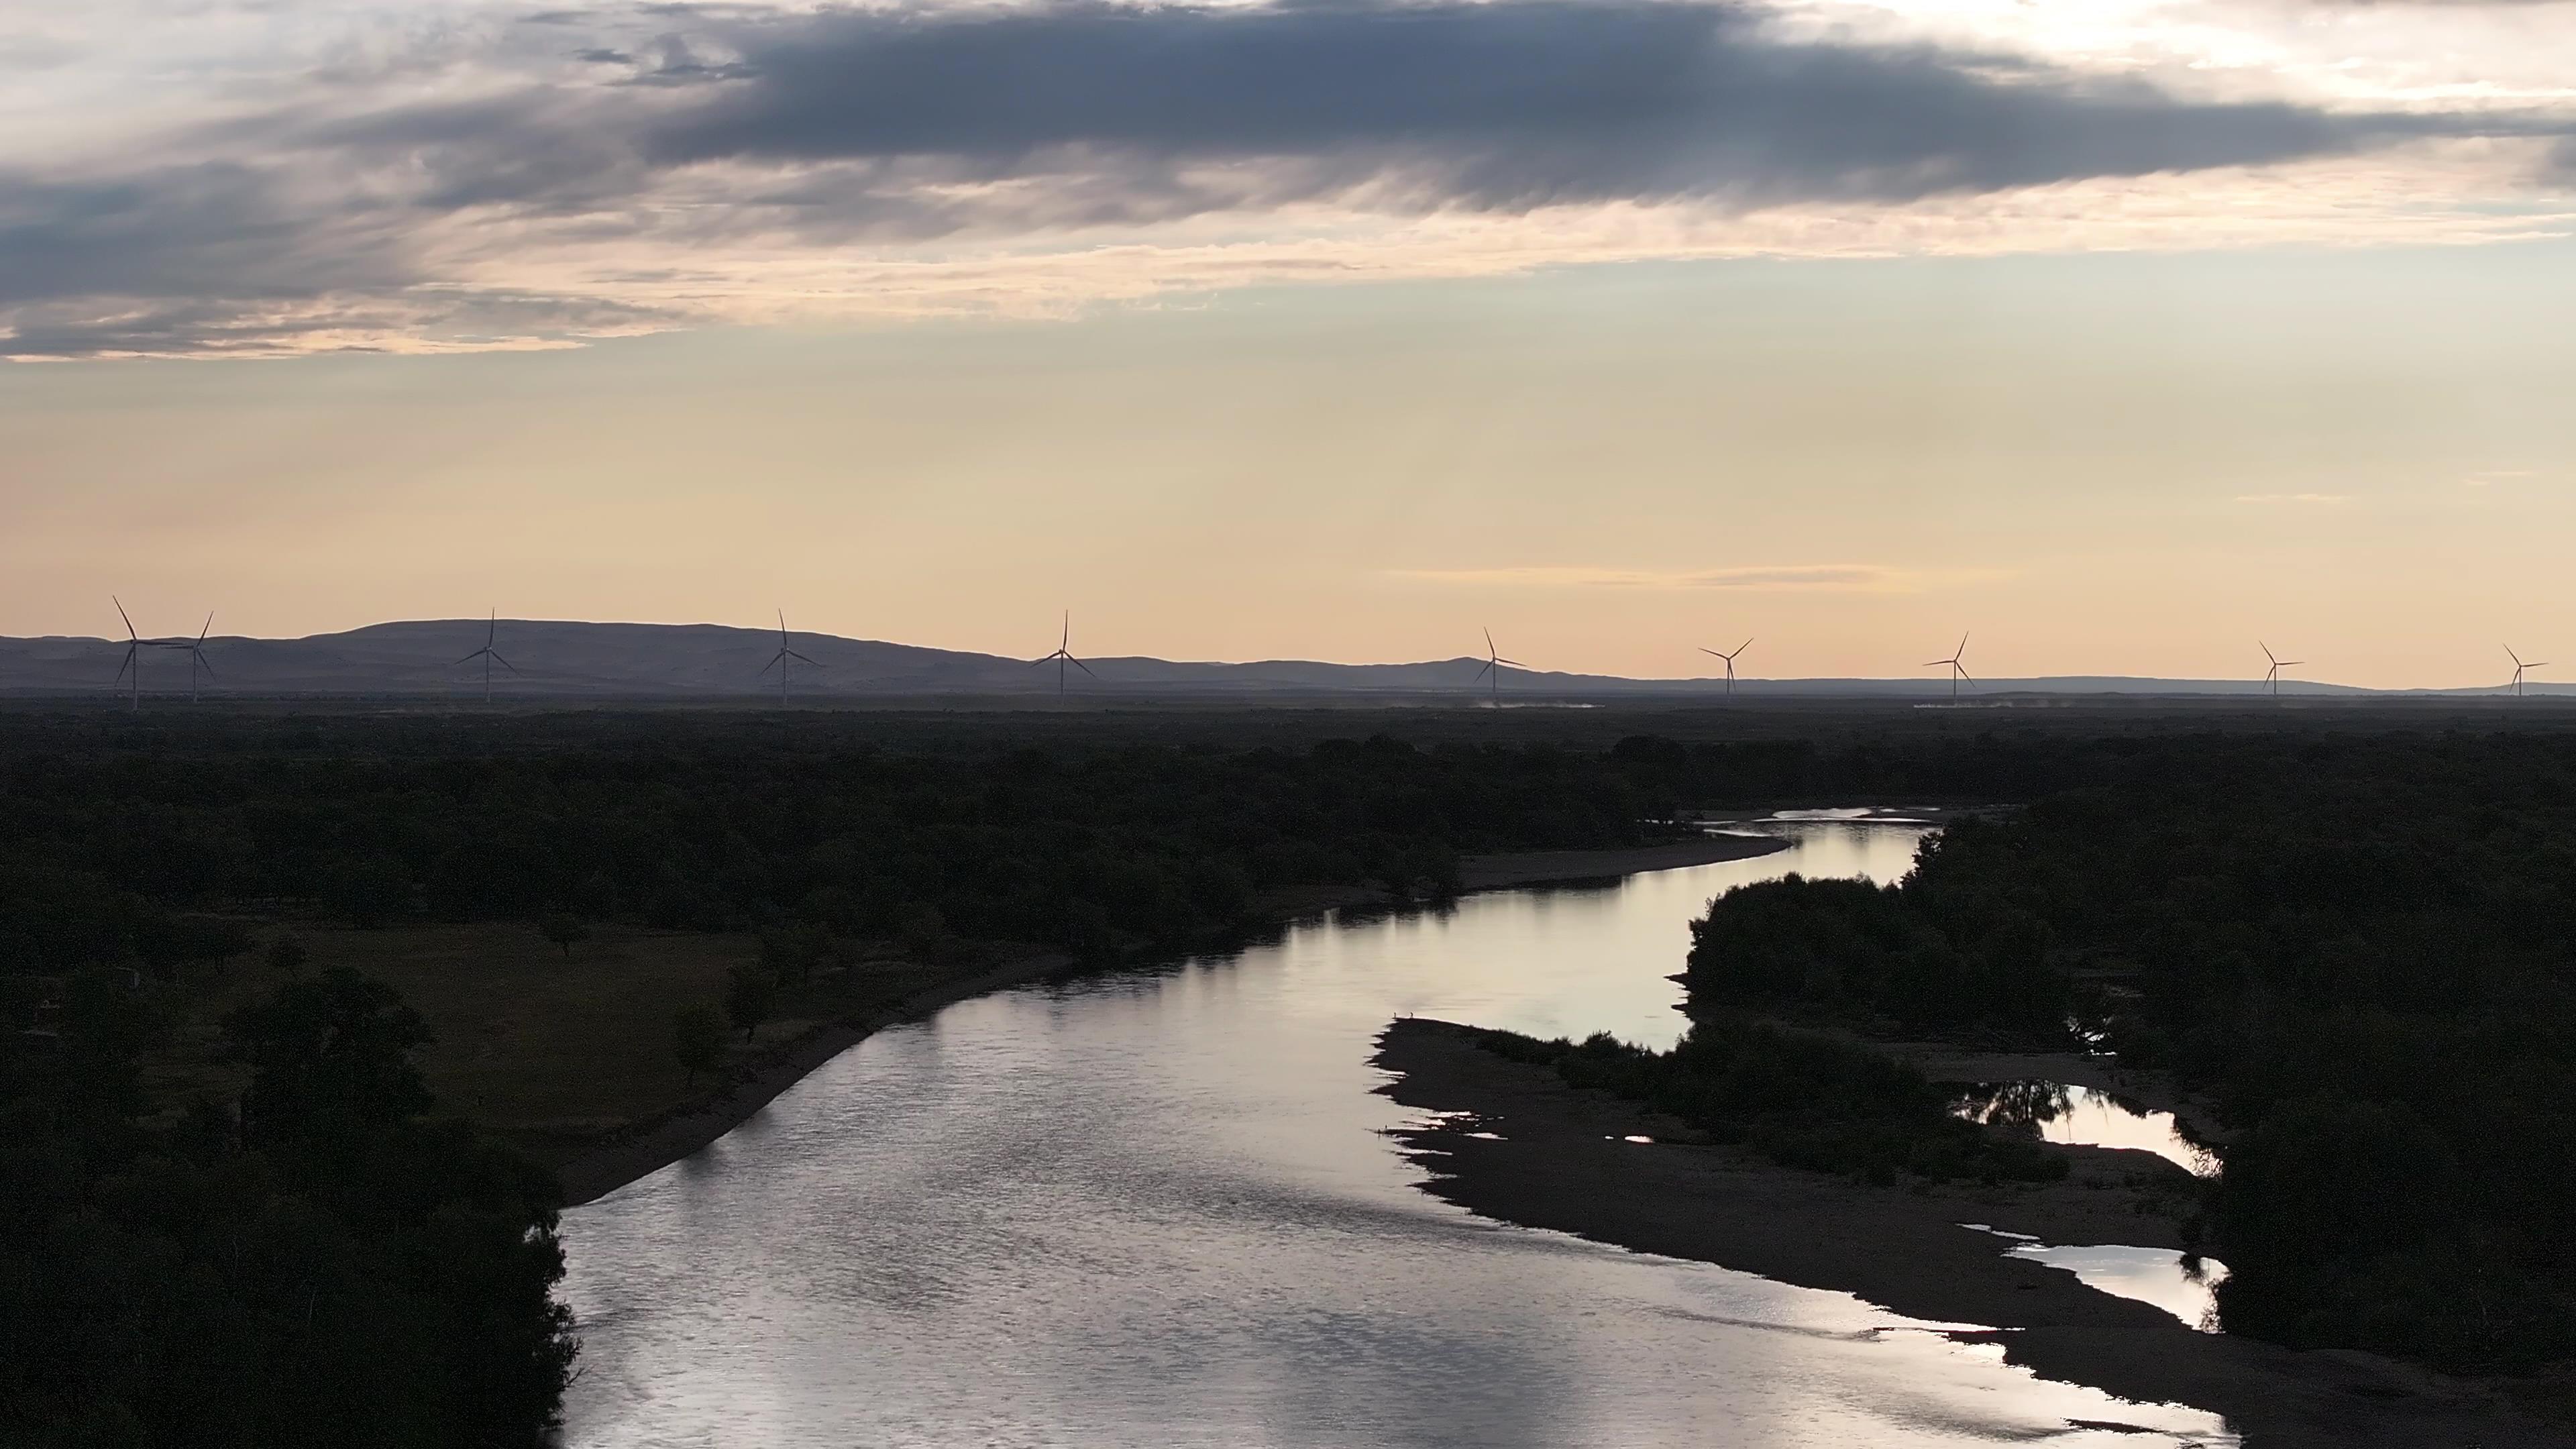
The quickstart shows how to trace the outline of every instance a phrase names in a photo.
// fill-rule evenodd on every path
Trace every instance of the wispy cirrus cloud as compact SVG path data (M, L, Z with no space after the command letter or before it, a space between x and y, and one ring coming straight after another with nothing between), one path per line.
M1645 570L1572 565L1549 565L1470 569L1408 569L1391 571L1392 577L1415 582L1502 588L1791 591L1879 593L1912 591L1932 584L1993 575L1959 571L1925 571L1874 564L1832 563L1732 567L1702 570Z
M1311 0L1214 6L1046 0L1012 7L898 5L860 9L624 4L558 10L357 8L346 37L291 66L259 54L254 71L162 58L148 105L125 106L88 84L78 26L0 53L0 83L23 75L52 95L45 144L0 142L0 356L267 355L355 347L418 350L540 345L706 321L983 310L1039 314L1161 292L1275 282L1469 275L1641 257L1849 255L2356 240L2479 241L2572 228L2548 159L2568 128L2552 117L2203 97L2001 51L1798 36L1769 11L1679 0Z

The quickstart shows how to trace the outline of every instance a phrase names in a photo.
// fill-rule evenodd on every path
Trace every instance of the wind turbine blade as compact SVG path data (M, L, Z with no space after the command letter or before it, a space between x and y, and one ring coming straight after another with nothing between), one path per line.
M1077 657L1072 656L1068 653L1065 659L1087 675L1096 679L1099 676Z
M213 614L211 610L198 636L198 643L202 644L210 630Z
M2280 662L2269 649L2267 644L2258 640L2258 647L2267 655L2267 660L2277 667Z
M113 683L118 683L123 681L129 668L133 667L136 661L137 653L135 646L130 644L129 649L124 656L117 674Z
M1055 656L1051 655L1028 661L1029 667L1035 667L1051 660Z
M1721 652L1701 647L1699 652L1723 659L1730 657Z
M1731 660L1736 656L1748 649L1750 645L1754 641L1752 637L1748 637L1743 643L1739 645L1738 649L1727 657Z
M1060 651L1069 651L1069 609L1064 614L1062 631L1060 637Z
M496 652L492 652L490 656L494 663L498 663L507 671L514 674L518 672L503 656L499 656Z
M497 611L495 607L487 620L487 649L493 645L497 636Z
M1957 669L1960 678L1972 687L1976 685L1975 679L1962 666L1954 665Z
M1942 667L1954 664L1956 660L1950 659L1941 659L1932 661L1927 661L1919 667Z
M823 667L809 657L791 649L787 649L782 651L791 658L817 668Z
M128 630L130 640L138 637L129 617L122 608L121 601L112 595L112 601L116 606L121 618Z
M1953 655L1954 660L1963 657L1965 646L1970 637L1968 633L1964 632L1962 638Z
M765 664L757 677L764 677L773 668L781 667L786 656L786 652L783 648L777 655L773 655L771 659Z
M1493 662L1507 666L1527 669L1531 667L1520 661L1496 656Z
M476 651L455 662L451 667L459 667L463 664L471 662L488 651L488 645L486 649Z
M1473 680L1482 680L1494 667L1494 662L1490 659L1481 665L1479 670Z
M1482 630L1488 643L1489 651L1489 657L1498 657L1498 650L1492 638L1489 627Z
M213 670L210 661L205 658L201 651L192 651L192 661L197 667L202 667L208 677L217 677L217 672Z

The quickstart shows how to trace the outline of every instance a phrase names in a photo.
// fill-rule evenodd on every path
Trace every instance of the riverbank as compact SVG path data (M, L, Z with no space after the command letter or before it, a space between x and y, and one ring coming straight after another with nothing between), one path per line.
M1459 876L1465 890L1474 891L1612 878L1642 872L1691 867L1757 857L1788 848L1790 841L1779 837L1727 834L1711 834L1690 839L1625 849L1528 852L1460 857Z
M1038 952L923 989L855 1019L817 1022L793 1037L771 1044L756 1060L739 1065L725 1083L703 1095L616 1130L611 1139L557 1166L567 1206L586 1204L692 1154L723 1136L815 1069L880 1029L924 1018L958 1001L1060 975L1076 967L1072 957ZM1460 881L1470 891L1600 879L1756 857L1787 847L1786 840L1744 835L1710 835L1702 838L1627 849L1525 852L1461 858ZM1282 924L1333 909L1399 905L1382 890L1353 887L1280 898L1258 914L1270 924Z
M2530 1420L2485 1390L2359 1353L2299 1352L2191 1329L2160 1308L2093 1290L2067 1272L2004 1255L2003 1242L1959 1224L1977 1222L2058 1244L2174 1245L2171 1221L2129 1212L2123 1193L2084 1185L2105 1168L2100 1150L2076 1150L2077 1170L2065 1184L1875 1188L1777 1165L1748 1151L1693 1143L1691 1129L1607 1094L1570 1088L1550 1069L1510 1061L1475 1046L1465 1027L1407 1019L1386 1031L1374 1063L1397 1075L1383 1090L1407 1107L1474 1114L1403 1133L1408 1149L1436 1175L1427 1190L1480 1215L1674 1257L1706 1261L1804 1287L1846 1292L1911 1318L1981 1326L1960 1338L1999 1345L2009 1360L2051 1378L2090 1385L2131 1401L2189 1404L2225 1415L2254 1449L2397 1449L2401 1446L2478 1445L2486 1449L2570 1449L2576 1440Z
M567 1207L588 1203L693 1154L723 1136L812 1071L876 1031L901 1022L917 1020L958 1001L1061 974L1073 966L1071 957L1045 952L1022 958L918 992L862 1020L823 1023L777 1046L718 1092L628 1128L619 1138L557 1168Z

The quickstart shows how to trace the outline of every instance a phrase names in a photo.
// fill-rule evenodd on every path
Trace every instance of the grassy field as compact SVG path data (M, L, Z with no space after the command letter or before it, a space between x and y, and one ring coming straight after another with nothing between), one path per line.
M568 1162L623 1126L664 1114L708 1092L716 1078L702 1072L693 1085L676 1058L673 1018L686 1005L721 1005L728 968L758 958L757 942L750 936L668 933L601 924L568 955L524 923L476 923L369 930L299 927L295 933L310 951L306 973L342 964L391 985L426 1018L437 1039L419 1058L442 1109L464 1115L550 1166ZM229 1101L242 1087L239 1068L223 1060L218 1025L224 1012L273 988L283 977L254 953L187 984L174 998L178 1031L150 1079L156 1098L177 1105L197 1096ZM748 1042L734 1033L732 1059L738 1064L825 1021L867 1015L986 963L931 965L864 952L854 964L781 991L776 1015Z

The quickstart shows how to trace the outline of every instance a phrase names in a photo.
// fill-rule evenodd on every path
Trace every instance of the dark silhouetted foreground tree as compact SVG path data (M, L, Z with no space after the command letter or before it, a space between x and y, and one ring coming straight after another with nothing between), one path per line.
M575 1348L567 1312L550 1297L561 1272L552 1177L456 1123L423 1120L429 1098L408 1056L426 1037L418 1018L385 988L339 968L293 982L230 1018L229 1033L253 1074L237 1125L202 1103L165 1126L143 1119L137 1065L153 1024L133 992L106 985L70 993L60 1050L0 1060L8 1129L0 1174L11 1252L0 1282L0 1442L35 1445L260 1446L538 1446L547 1440Z
M726 1020L712 1007L702 1004L681 1008L674 1021L674 1042L676 1057L686 1073L689 1085L693 1087L697 1074L717 1068L723 1062L726 1039Z

